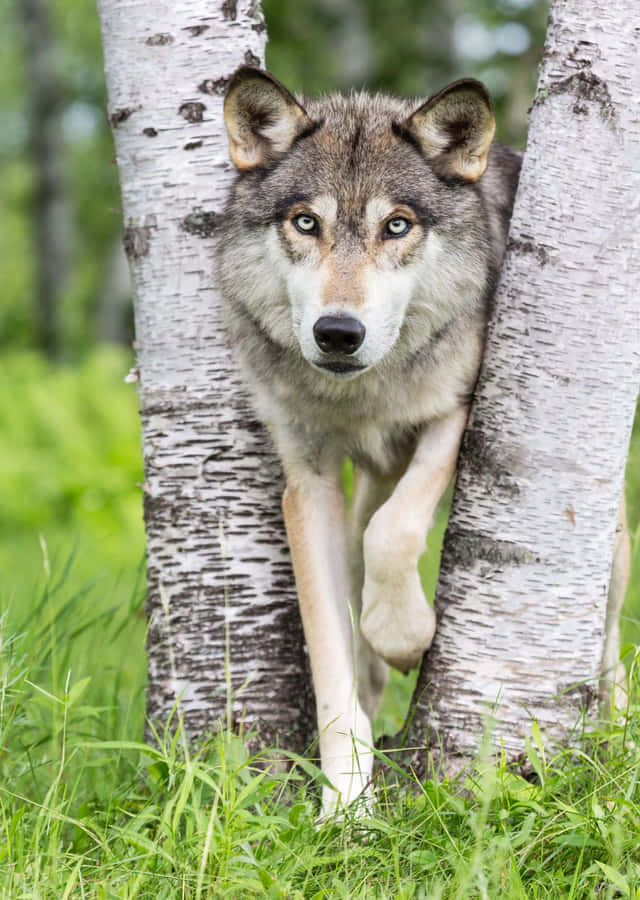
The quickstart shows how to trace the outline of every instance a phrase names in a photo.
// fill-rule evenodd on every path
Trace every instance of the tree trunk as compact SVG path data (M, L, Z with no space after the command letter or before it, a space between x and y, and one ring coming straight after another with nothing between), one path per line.
M603 5L592 0L556 0L552 7L546 45L504 265L488 332L488 341L472 411L459 460L457 486L443 553L437 599L438 629L419 676L410 741L423 743L427 726L431 747L442 748L450 765L474 751L487 713L495 720L493 738L512 758L520 754L533 717L550 740L568 739L583 713L594 713L603 650L607 596L625 461L639 382L640 146L638 41L640 12L622 0Z
M220 300L213 281L212 238L232 174L222 121L222 99L229 76L241 64L261 64L266 31L258 2L180 0L159 6L152 0L99 0L109 99L109 116L115 135L125 218L125 244L133 279L145 474L144 488L148 570L149 662L148 712L151 719L164 721L178 699L190 736L201 733L227 717L255 725L264 740L281 742L301 750L311 732L313 705L289 557L281 515L282 476L271 443L251 412L224 341Z

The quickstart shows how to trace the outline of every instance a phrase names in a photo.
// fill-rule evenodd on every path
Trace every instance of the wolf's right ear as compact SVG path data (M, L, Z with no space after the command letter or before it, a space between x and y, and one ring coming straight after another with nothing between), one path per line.
M487 163L489 150L495 131L495 121L490 95L482 83L474 79L462 79L451 84L432 97L403 122L397 126L398 130L416 144L435 171L446 177L456 177L468 181L475 181L484 173Z
M268 73L245 65L235 72L229 85L224 104L224 118L229 140L231 160L240 171L247 171L260 166L268 166L289 149L298 136L314 127L314 123L291 93Z

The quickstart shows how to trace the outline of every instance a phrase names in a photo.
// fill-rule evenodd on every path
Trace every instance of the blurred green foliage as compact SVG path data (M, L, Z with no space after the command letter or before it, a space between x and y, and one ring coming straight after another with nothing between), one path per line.
M292 89L312 94L354 88L366 88L425 98L453 80L467 75L484 81L494 97L501 140L523 147L526 134L527 112L534 92L548 14L548 3L543 0L424 0L352 0L346 4L335 0L263 0L268 27L267 65L272 72Z
M59 569L76 545L77 553L68 582L73 589L95 578L108 581L107 592L113 592L115 581L124 595L130 595L144 552L141 484L143 480L137 400L134 388L123 380L131 363L131 353L115 347L104 347L89 353L80 365L53 365L34 352L6 353L0 362L0 456L3 474L0 509L0 590L4 603L20 605L22 596L33 596L33 588L46 577L46 569Z
M61 335L60 356L76 359L94 341L96 305L108 272L111 246L119 237L121 225L116 167L113 163L113 145L106 117L106 96L102 66L101 40L96 8L92 0L46 0L56 41L50 59L60 93L56 101L56 125L62 148L61 187L69 213L71 266L57 304ZM31 84L26 74L24 30L18 7L21 0L0 4L0 98L2 125L0 137L0 347L34 347L36 297L34 219L36 212L34 168L29 153L29 114Z

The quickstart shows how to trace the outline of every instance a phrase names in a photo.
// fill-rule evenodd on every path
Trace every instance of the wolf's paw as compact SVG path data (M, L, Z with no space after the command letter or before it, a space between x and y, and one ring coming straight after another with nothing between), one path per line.
M337 790L324 785L322 792L321 812L315 822L318 827L328 821L336 821L342 818L347 809L358 817L365 817L371 815L373 807L373 787L369 778L365 780L355 774L343 780L343 790Z
M360 624L361 630L374 651L392 666L404 672L418 665L424 653L431 644L435 631L436 620L434 611L424 596L417 571L412 571L399 578L375 579L366 575L362 595L363 604Z
M370 720L358 703L348 721L340 721L334 722L320 734L320 746L322 762L322 771L330 783L323 786L322 799L321 820L341 814L348 807L355 803L364 812L370 808L371 796L371 776L373 767L372 734Z

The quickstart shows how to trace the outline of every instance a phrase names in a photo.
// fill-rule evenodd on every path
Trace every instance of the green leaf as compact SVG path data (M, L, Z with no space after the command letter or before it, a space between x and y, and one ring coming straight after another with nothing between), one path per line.
M544 770L542 762L537 752L529 738L525 737L525 748L529 759L541 783L544 784Z
M545 750L544 743L540 729L537 720L533 719L531 725L532 736L538 750L544 766L546 767Z
M293 827L297 827L303 814L308 811L308 804L304 803L297 803L290 809L289 814L289 821Z
M321 769L309 760L295 753L284 748L280 748L279 753L295 762L302 770L308 776L322 786L334 787L326 776Z
M617 870L606 864L599 861L596 861L598 865L610 883L619 889L625 897L630 897L630 887L626 878Z
M87 676L74 684L69 691L66 701L69 706L71 705L82 696L91 681L91 676Z
M257 871L258 877L262 885L265 890L269 890L274 883L274 879L262 868L258 868Z

